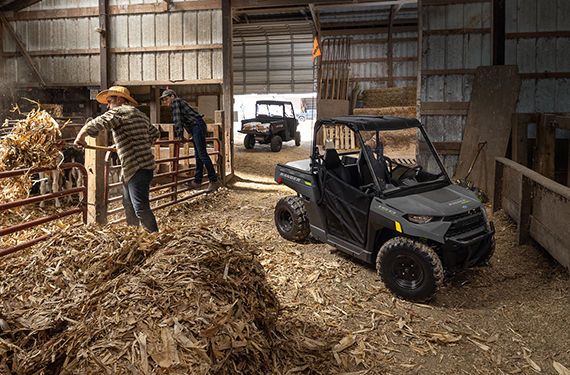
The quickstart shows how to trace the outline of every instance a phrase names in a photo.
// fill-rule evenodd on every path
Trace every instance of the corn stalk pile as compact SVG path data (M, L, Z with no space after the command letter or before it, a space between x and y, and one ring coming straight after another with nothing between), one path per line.
M25 119L18 121L10 133L0 140L0 171L4 171L27 168L34 168L50 166L55 166L62 160L62 156L57 147L57 142L61 135L59 124L53 119L49 113L39 107L30 111ZM32 184L29 175L20 177L0 180L0 201L10 201L27 197Z
M279 307L278 300L266 280L265 273L252 248L241 241L232 232L188 226L164 229L160 234L149 234L137 228L118 226L77 226L55 236L46 243L27 253L3 263L0 284L0 373L28 374L32 373L69 374L113 373L228 374L241 373L254 374L267 373L271 365L271 339Z

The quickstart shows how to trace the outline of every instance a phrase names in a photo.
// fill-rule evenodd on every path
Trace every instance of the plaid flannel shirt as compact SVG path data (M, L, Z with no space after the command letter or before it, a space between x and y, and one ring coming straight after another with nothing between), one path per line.
M186 129L189 134L191 134L193 126L198 125L206 125L203 119L203 115L194 110L187 102L180 98L175 98L172 102L171 106L172 112L173 121L175 125L175 133L178 138L182 138L183 134L183 130Z
M96 137L102 129L106 129L111 130L116 146L118 155L121 162L121 179L126 183L140 169L155 169L155 160L151 148L160 135L159 130L151 124L149 118L143 113L137 109L129 105L123 105L108 111L85 124L84 128L89 136Z

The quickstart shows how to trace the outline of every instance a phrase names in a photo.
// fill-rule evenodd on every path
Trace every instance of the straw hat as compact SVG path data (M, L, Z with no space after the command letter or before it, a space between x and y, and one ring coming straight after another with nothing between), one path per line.
M137 101L131 97L129 90L125 87L121 86L113 86L108 89L101 91L96 97L97 101L102 104L107 104L107 98L110 96L117 96L121 97L125 99L134 105L138 105Z

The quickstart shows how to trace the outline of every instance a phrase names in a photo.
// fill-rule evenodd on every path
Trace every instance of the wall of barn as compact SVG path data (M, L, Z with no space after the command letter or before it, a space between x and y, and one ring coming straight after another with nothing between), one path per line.
M350 53L351 57L350 67L351 71L351 82L356 82L361 90L386 87L390 86L389 73L388 48L388 34L383 32L378 34L358 34L352 36ZM417 56L418 32L394 32L393 37L393 57L392 61L393 79L393 87L416 86L417 78Z
M459 4L437 0L423 0L422 5L422 27L421 118L434 142L458 142L462 140L475 69L492 63L492 5L490 1L467 0ZM506 0L505 39L505 64L517 65L522 81L517 109L517 113L554 112L570 112L570 3L566 0ZM448 172L453 174L459 155L448 154L443 157ZM419 159L433 165L434 160L427 160L427 153L420 148ZM532 138L535 130L531 126L529 134ZM558 138L568 136L558 131Z
M462 140L475 70L478 66L486 66L492 64L492 28L492 9L491 2L483 2L479 0L465 1L460 4L454 4L450 1L444 6L441 1L423 0L421 9L422 21L422 60L421 83L421 114L422 122L433 142L458 142ZM448 173L453 174L458 158L458 153L443 155L443 161ZM435 160L428 158L429 154L420 142L419 160L430 169L434 166Z
M108 45L110 49L109 73L111 83L130 85L162 85L170 83L220 83L222 79L222 16L219 7L212 10L212 1L173 1L169 10L167 2L152 0L109 0ZM99 33L95 30L99 27L98 0L45 0L7 18L24 43L48 86L100 86ZM19 54L11 36L3 29L4 73L8 82L24 86L37 84L37 80L23 58Z

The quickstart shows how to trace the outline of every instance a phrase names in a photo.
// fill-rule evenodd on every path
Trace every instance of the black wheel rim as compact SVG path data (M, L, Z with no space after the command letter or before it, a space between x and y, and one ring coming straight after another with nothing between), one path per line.
M392 266L392 275L394 279L399 287L411 290L420 288L425 278L423 269L420 263L413 257L406 255L398 255L395 260Z
M279 227L283 232L287 232L287 233L291 231L293 227L293 218L290 212L286 210L281 210L278 214L278 223Z

